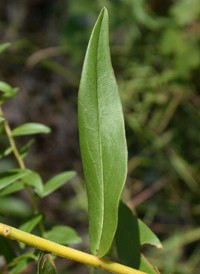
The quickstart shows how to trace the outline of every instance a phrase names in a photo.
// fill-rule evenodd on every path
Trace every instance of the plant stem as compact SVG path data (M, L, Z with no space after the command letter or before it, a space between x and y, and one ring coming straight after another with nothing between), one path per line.
M16 146L14 139L13 139L11 130L7 121L5 119L4 124L4 126L7 136L9 140L9 142L12 148L12 150L19 165L21 169L25 169L25 165L23 160L20 155Z
M11 147L14 155L17 161L20 168L22 169L26 169L25 163L24 162L19 152L16 144L14 138L13 138L11 129L8 122L5 117L1 107L0 105L0 116L3 117L4 117L4 128L6 133ZM27 186L25 186L32 203L33 208L35 213L37 213L39 212L37 203L33 193L31 187L26 185ZM41 233L43 234L44 230L43 224L40 221L40 225L39 223Z
M93 255L67 247L45 239L17 229L13 227L0 223L0 235L4 236L4 237L19 241L47 252L52 253L58 256L73 260L78 262L109 271L109 272L121 274L148 274L141 271L131 268L127 266L97 257Z

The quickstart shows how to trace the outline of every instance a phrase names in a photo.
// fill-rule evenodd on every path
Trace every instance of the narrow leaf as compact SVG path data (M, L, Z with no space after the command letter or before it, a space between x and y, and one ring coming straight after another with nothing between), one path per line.
M43 215L42 214L38 214L31 217L31 218L20 226L19 229L24 231L27 232L32 232L32 231L43 218Z
M6 98L12 97L17 93L18 89L19 88L14 88L12 87L8 84L2 81L0 81L0 90L3 94L3 97Z
M28 141L20 150L20 154L22 158L25 158L27 156L29 148L31 147L34 142L34 139L32 139Z
M16 183L18 184L11 184L4 188L0 190L0 196L3 197L1 196L6 196L19 191L24 188L24 184L23 183L19 181L19 182Z
M9 266L13 266L13 267L9 272L9 274L21 274L28 264L28 261L36 260L36 256L32 253L27 253L25 254L24 254L15 258L9 265Z
M0 154L0 159L7 156L11 154L13 150L12 151L12 147L8 147L8 148L4 150L6 151L2 151L4 152Z
M127 168L127 151L125 135L123 115L117 86L111 62L109 49L108 16L107 10L104 8L101 12L93 29L88 46L85 58L80 85L78 103L79 132L80 136L80 145L87 190L88 199L89 221L89 226L90 248L92 253L100 257L107 253L111 245L117 227L118 211L118 206L121 192L125 181Z
M62 186L76 175L77 174L73 171L66 171L68 172L63 172L57 175L45 183L47 184L44 185L44 189L42 197L48 196L50 194Z
M44 125L37 123L26 123L17 127L12 131L12 135L15 136L28 135L35 134L39 134L43 133L46 134L51 132L50 128Z
M14 216L23 217L23 218L31 214L31 210L30 206L21 199L12 197L3 197L5 198L0 198L0 214L6 214L4 215Z
M6 187L14 183L18 180L22 178L27 175L28 171L26 170L12 170L14 171L5 172L0 174L0 190L1 190Z

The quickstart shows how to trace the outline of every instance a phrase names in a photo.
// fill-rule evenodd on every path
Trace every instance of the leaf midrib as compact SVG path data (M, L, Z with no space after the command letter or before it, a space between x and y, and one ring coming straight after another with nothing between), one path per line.
M102 212L101 210L102 215L101 222L101 226L100 233L97 246L99 247L101 240L103 228L104 220L104 206L105 208L104 201L104 172L103 163L102 144L101 131L101 127L99 111L99 96L98 73L98 69L99 51L99 45L100 35L102 27L103 18L104 16L104 11L101 20L101 22L99 30L97 45L96 52L96 90L97 90L96 94L97 106L98 106L97 111L98 131L98 134L99 140L98 144L100 157L100 161L101 179L101 189L102 207Z

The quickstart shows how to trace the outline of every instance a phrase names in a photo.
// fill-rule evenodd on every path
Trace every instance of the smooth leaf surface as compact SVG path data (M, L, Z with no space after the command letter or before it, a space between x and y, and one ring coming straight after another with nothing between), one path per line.
M18 184L11 184L1 190L0 191L0 196L6 196L19 191L24 188L24 184L23 183L19 181L19 182L16 183Z
M76 244L81 242L81 238L78 235L75 230L70 227L66 226L54 226L53 228L45 233L45 235L47 239L63 245Z
M28 185L32 186L37 194L38 194L38 196L42 197L44 189L43 188L43 183L41 178L39 174L33 171L29 170L28 174L23 178L23 182L24 182Z
M72 171L66 171L68 172L63 172L57 175L45 183L44 188L43 194L42 197L48 196L50 194L62 186L76 175L76 172Z
M8 147L7 150L6 148L4 152L0 154L0 159L11 154L12 152L12 147Z
M21 199L12 197L7 196L9 197L0 198L0 214L3 214L12 216L25 217L30 215L31 214L31 210L30 206Z
M27 155L30 147L31 147L35 140L33 139L29 140L20 150L20 154L22 158L25 158Z
M42 124L36 123L26 123L17 127L12 131L12 135L15 136L29 135L34 134L42 134L40 133L46 134L51 132L50 128Z
M17 169L12 171L1 173L0 176L0 190L1 190L10 185L14 183L18 180L22 178L27 175L28 171L26 170L17 170Z
M0 81L0 94L3 93L1 96L0 101L1 102L3 102L8 98L15 96L16 92L17 94L18 88L14 88L8 84L2 81Z
M140 270L146 273L151 274L158 274L160 273L157 268L150 264L148 260L141 254L141 258L139 270Z
M118 211L118 206L121 192L125 181L127 168L127 151L123 115L117 86L110 58L108 28L108 14L105 7L101 12L93 29L88 46L84 62L79 91L78 106L79 129L81 153L88 197L89 223L89 228L90 248L92 253L100 257L107 253L111 245L117 227Z
M138 219L126 205L121 201L119 209L119 219L118 226L115 239L116 241L117 252L120 259L123 263L127 265L148 273L152 273L153 274L158 273L156 269L150 264L144 256L140 254L140 249L142 244L148 244L153 245L159 248L162 247L161 243L157 237L142 221Z

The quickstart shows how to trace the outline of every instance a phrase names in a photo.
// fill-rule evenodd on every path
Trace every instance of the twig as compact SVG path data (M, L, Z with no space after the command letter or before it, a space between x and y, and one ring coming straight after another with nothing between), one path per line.
M13 227L0 223L0 235L4 236L4 237L19 241L47 252L52 253L58 256L73 260L78 262L102 269L106 270L112 273L123 274L148 274L143 272L129 267L121 264L110 261L105 259L99 258L93 255L61 245L51 241L45 239L17 229Z

